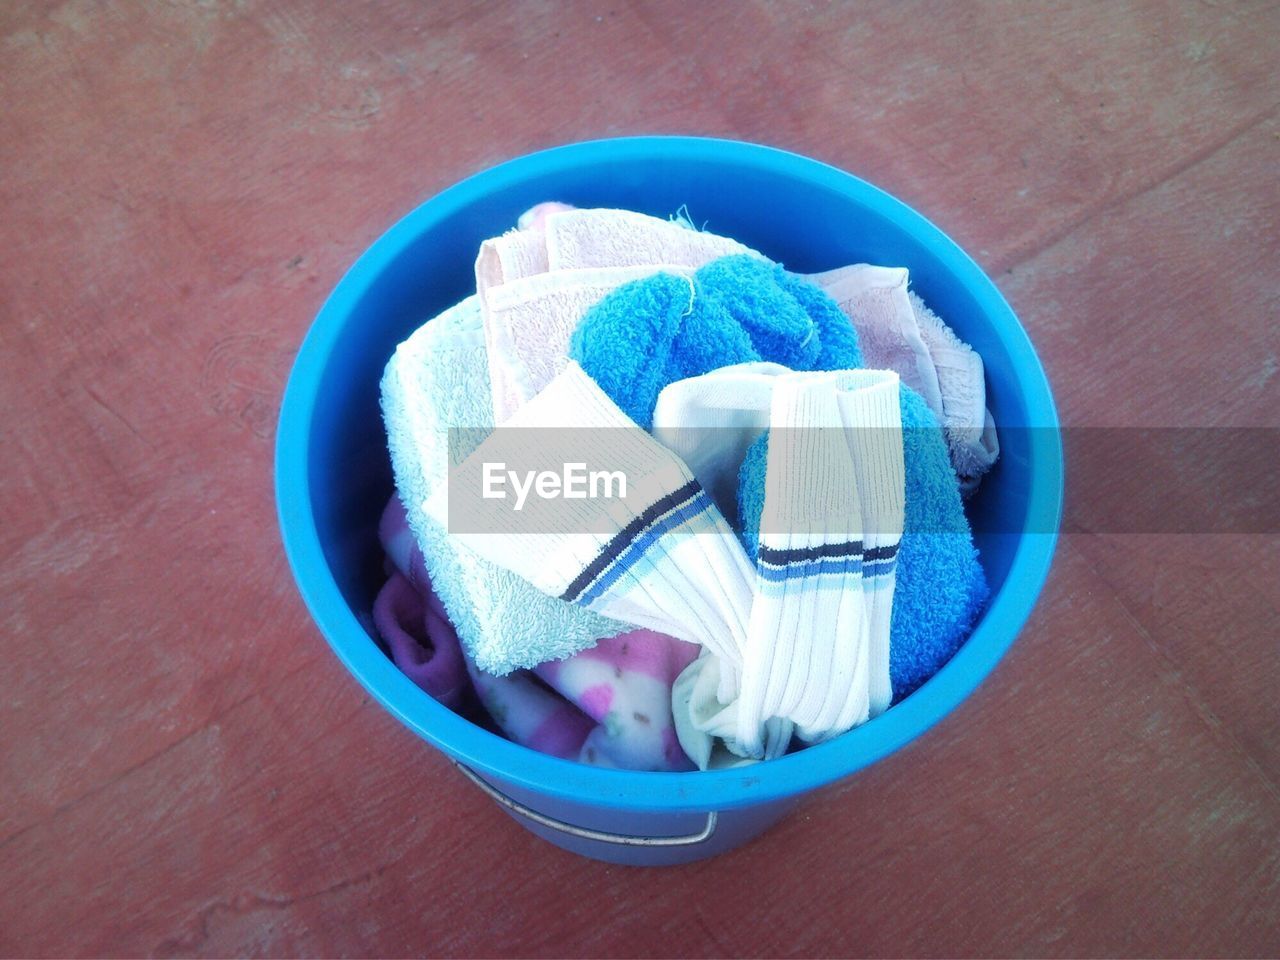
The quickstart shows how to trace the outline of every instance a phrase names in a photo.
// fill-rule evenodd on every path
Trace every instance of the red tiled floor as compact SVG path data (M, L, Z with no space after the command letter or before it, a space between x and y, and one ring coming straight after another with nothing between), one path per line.
M762 840L721 859L675 871L635 872L575 859L522 833L358 690L324 646L297 597L277 539L270 481L274 416L295 348L326 293L356 255L398 215L468 172L551 143L637 132L702 133L777 143L850 169L918 206L974 254L1011 298L1046 362L1068 425L1275 425L1279 421L1280 88L1275 79L1280 10L1266 4L485 4L69 3L0 5L0 397L7 412L0 517L0 875L0 954L567 954L1274 955L1280 948L1279 552L1274 537L1174 538L1082 532L1087 510L1075 510L1040 608L1004 664L967 704L915 746L822 795Z

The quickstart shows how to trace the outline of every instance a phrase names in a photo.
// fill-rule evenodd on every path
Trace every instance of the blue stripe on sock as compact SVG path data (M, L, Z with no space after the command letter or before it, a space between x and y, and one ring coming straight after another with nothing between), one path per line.
M775 582L827 574L843 574L862 575L863 565L860 556L841 559L831 559L813 560L789 564L784 567L776 567L757 564L757 576L766 581Z
M863 576L868 578L873 577L882 577L893 573L896 568L896 558L864 563L863 572Z
M610 540L601 551L579 574L559 598L569 602L578 601L582 593L625 549L645 528L676 507L693 500L702 490L695 479L687 483L677 490L654 502Z
M700 490L686 505L668 514L656 522L641 536L637 538L576 602L587 606L606 591L643 556L646 550L663 535L707 512L713 505L705 493Z

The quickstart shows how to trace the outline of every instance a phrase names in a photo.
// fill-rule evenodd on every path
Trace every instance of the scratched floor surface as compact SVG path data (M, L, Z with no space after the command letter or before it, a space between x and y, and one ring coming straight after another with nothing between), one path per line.
M1280 549L1266 536L1170 537L1087 532L1088 489L1072 488L1065 536L1040 606L1006 661L962 708L914 746L820 796L764 839L719 860L667 872L635 872L579 860L528 837L365 696L328 651L299 601L277 540L270 478L275 414L294 351L325 295L357 254L400 214L467 173L540 146L636 131L700 133L776 143L854 171L924 211L978 258L1010 299L1041 350L1067 424L1254 426L1280 423L1279 10L1265 3L1063 4L785 3L352 4L74 1L0 5L0 401L5 412L0 519L0 954L903 955L1273 955L1280 950Z

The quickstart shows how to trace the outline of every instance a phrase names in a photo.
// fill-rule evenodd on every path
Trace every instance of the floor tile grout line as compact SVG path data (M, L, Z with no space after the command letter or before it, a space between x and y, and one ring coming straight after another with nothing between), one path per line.
M254 690L206 719L198 726L156 751L80 794L57 805L54 809L0 840L0 852L29 832L59 818L82 804L130 777L238 710L248 702L261 697L263 690ZM310 656L307 661L280 676L277 682L288 679L312 664Z
M1006 273L1023 267L1055 248L1092 220L1142 197L1154 191L1211 158L1257 127L1274 117L1280 108L1280 104L1274 104L1263 112L1236 126L1223 138L1192 153L1154 180L1091 207L1065 226L1054 232L1008 263L997 260L991 267L993 274Z
M1280 786L1269 777L1265 770L1249 752L1243 743L1213 709L1195 684L1188 680L1172 656L1159 645L1146 627L1135 615L1119 591L1079 548L1070 542L1070 538L1064 538L1064 546L1078 557L1095 576L1105 585L1126 619L1133 627L1152 654L1170 672L1200 720L1213 736L1227 741L1253 775L1261 781L1267 794L1280 806ZM1090 531L1082 531L1083 535L1093 537L1099 535Z

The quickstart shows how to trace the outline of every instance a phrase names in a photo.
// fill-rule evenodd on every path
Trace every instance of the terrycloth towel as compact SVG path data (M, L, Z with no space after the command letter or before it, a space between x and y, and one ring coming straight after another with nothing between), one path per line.
M834 300L856 328L867 366L897 370L905 384L917 392L942 424L953 464L965 492L972 492L998 456L998 442L993 419L986 408L984 373L980 356L959 339L914 293L908 293L908 270L857 264L807 277Z
M723 365L766 359L798 369L855 369L865 366L854 329L837 306L816 287L777 268L732 257L698 271L699 302L727 301L727 308L699 316L695 345L685 348L681 336L682 322L697 315L697 302L688 318L680 316L689 304L684 280L658 275L615 290L587 314L574 337L571 352L620 407L640 423L653 423L657 392L682 378L704 374ZM905 466L905 532L900 547L891 623L890 674L895 701L912 692L950 658L969 633L988 595L941 430L920 395L905 387L900 392ZM730 451L718 459L711 441L689 456L700 466L693 471L753 552L763 503L767 441L756 433L768 425L746 414ZM800 350L782 336L742 345L742 319L757 309L768 311L784 331L804 330L809 339ZM793 321L776 288L804 301L808 325ZM702 361L701 341L735 344L719 363ZM663 418L666 427L699 422L678 403ZM758 445L754 455L739 456L748 440ZM714 471L703 468L700 456L716 462ZM741 407L721 405L732 414L744 416ZM733 430L716 431L728 442Z
M947 439L952 463L960 480L962 491L968 494L975 491L983 475L991 469L1000 452L995 422L986 405L984 367L980 355L957 337L951 329L927 307L915 293L910 298L922 337L937 371L943 409L940 419Z
M501 423L549 382L564 364L568 340L586 310L612 289L660 270L683 275L717 258L730 254L760 255L735 241L635 212L609 209L573 209L559 203L539 204L521 217L521 228L482 243L476 263L476 278L489 354L495 422Z
M699 648L648 630L636 630L602 640L596 646L567 659L499 677L484 673L462 652L458 639L432 586L422 554L408 526L406 511L398 498L393 498L384 512L379 532L394 573L375 601L374 620L398 667L432 696L456 710L464 704L468 688L474 688L485 710L508 738L540 752L593 765L639 770L689 770L693 766L680 747L672 718L671 691L676 677L696 656Z
M409 525L425 556L432 583L465 649L482 670L496 675L566 657L594 645L600 639L628 631L628 626L540 593L521 578L485 560L461 545L421 510L422 503L446 481L449 462L460 462L492 429L487 360L477 300L471 297L427 323L400 345L386 367L381 387L382 406L397 489L407 505Z

